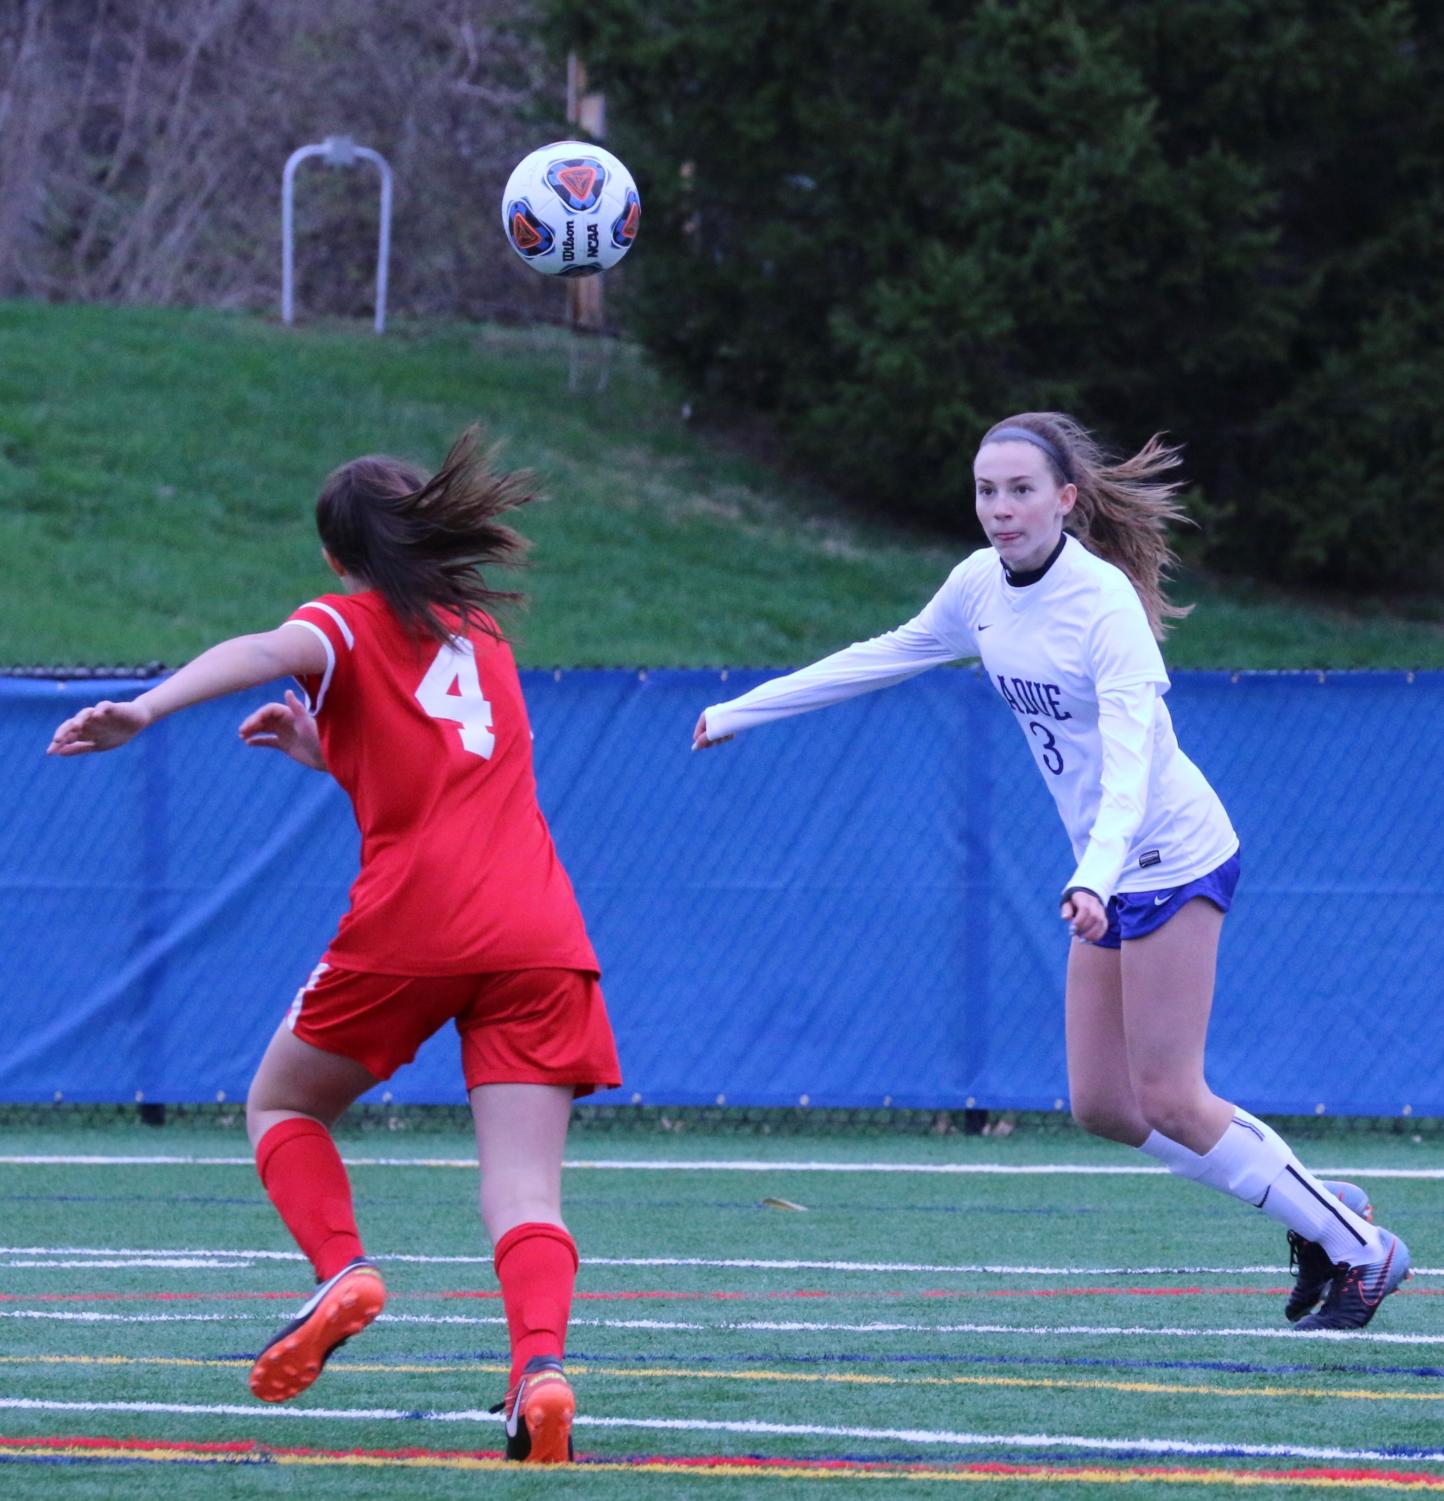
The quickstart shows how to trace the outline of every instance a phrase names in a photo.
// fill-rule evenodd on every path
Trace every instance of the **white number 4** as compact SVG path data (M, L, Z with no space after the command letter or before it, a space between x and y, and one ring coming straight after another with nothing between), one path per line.
M496 747L492 719L492 707L483 694L472 645L468 640L442 646L415 692L416 699L430 717L454 722L459 725L463 749L488 760Z

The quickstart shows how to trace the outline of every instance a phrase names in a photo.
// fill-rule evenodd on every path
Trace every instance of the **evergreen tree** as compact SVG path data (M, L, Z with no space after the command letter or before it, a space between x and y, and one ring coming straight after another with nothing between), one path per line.
M1228 566L1284 578L1372 585L1420 575L1444 544L1444 503L1399 504L1426 485L1444 442L1444 358L1432 333L1444 304L1438 246L1444 223L1444 23L1424 0L1131 0L839 0L785 7L698 0L550 0L558 38L582 51L608 96L616 146L643 181L645 248L632 272L640 335L701 394L770 411L801 454L833 481L883 507L960 520L971 515L970 461L981 429L1009 411L1061 405L1125 448L1164 428L1187 446L1207 554Z

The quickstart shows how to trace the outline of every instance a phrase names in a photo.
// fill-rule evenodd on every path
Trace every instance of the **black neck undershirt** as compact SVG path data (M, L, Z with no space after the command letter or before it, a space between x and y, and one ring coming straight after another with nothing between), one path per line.
M1047 559L1038 567L1031 570L1015 572L1003 565L1006 584L1015 587L1024 587L1034 584L1042 579L1060 556L1066 543L1067 535L1065 531L1060 536L1057 544Z

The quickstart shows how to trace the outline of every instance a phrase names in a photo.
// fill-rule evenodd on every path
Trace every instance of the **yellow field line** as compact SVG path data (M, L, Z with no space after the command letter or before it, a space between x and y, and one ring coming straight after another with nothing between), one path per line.
M968 1375L934 1376L896 1376L862 1373L793 1372L770 1370L611 1366L570 1363L570 1374L619 1379L663 1379L889 1387L965 1387L1119 1392L1143 1395L1190 1395L1231 1398L1313 1399L1326 1398L1363 1401L1444 1402L1444 1391L1387 1391L1365 1388L1285 1386L1250 1387L1140 1381ZM71 1355L0 1356L0 1365L56 1365L234 1369L249 1367L250 1360ZM412 1375L457 1373L508 1374L509 1366L502 1362L454 1363L393 1363L345 1361L327 1367L333 1373Z

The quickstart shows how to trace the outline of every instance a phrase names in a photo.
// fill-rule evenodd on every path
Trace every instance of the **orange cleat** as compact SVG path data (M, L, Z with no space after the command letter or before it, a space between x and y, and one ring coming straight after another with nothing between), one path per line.
M565 1375L562 1360L553 1356L537 1356L529 1360L518 1383L492 1411L505 1414L507 1460L536 1464L569 1463L573 1458L571 1429L576 1407L575 1396Z
M292 1321L266 1345L254 1363L249 1380L251 1393L263 1402L289 1401L314 1383L332 1352L371 1323L383 1311L386 1289L376 1264L367 1257L357 1258L317 1288Z

